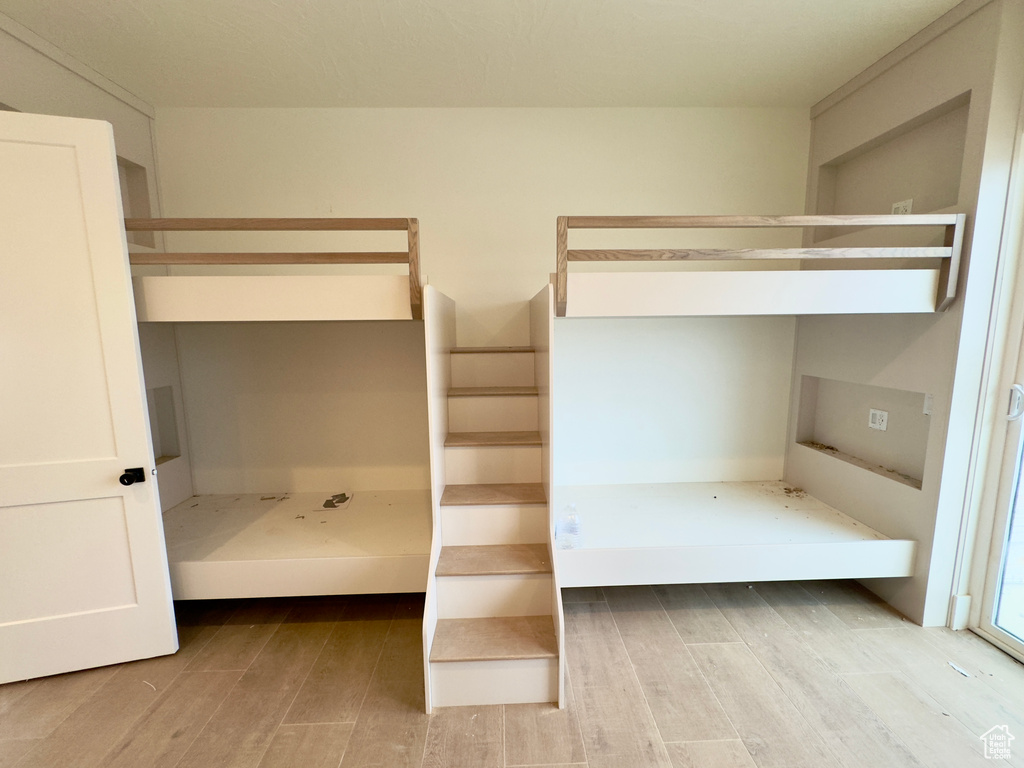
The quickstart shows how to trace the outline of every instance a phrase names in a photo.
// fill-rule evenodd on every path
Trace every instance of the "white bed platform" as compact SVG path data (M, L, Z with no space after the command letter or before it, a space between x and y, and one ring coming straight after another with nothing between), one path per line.
M425 591L431 539L430 491L426 490L355 491L346 506L323 508L334 493L203 495L192 497L164 513L164 524L174 599L200 599L407 592Z
M938 269L890 270L880 276L879 271L847 270L685 272L578 273L568 275L569 300L566 317L722 316L832 314L933 313L940 281Z
M561 587L898 577L913 575L916 543L910 540L893 540L799 490L780 482L714 482L640 485L558 486L554 491L559 516L575 513L579 519L579 541L576 548L556 550L556 564Z
M239 275L235 276L140 276L133 279L136 308L139 322L212 322L293 321L412 320L409 296L409 277L399 275Z

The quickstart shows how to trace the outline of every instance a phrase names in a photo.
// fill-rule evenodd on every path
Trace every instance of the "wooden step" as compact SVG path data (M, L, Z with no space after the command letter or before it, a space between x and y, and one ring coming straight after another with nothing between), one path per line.
M454 432L447 435L445 442L445 447L468 447L541 445L541 437L539 431L490 431L488 432Z
M484 346L480 347L461 347L450 349L450 354L491 354L514 353L535 353L535 348L528 346L509 346L505 347L499 346Z
M486 387L454 387L448 390L448 397L491 397L514 396L537 396L539 393L537 386L488 386Z
M447 546L442 547L436 573L437 577L483 575L499 575L551 573L552 569L547 544L522 544Z
M512 483L510 484L464 484L446 485L442 495L441 505L454 506L487 505L542 504L548 503L542 483Z
M438 620L430 656L430 662L455 662L557 658L557 646L552 617L547 615Z

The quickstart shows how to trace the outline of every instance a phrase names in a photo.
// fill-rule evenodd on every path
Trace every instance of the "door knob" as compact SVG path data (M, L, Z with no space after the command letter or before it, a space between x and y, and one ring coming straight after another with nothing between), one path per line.
M129 486L137 482L145 482L145 475L144 470L142 467L125 469L124 473L120 476L119 481L123 486Z

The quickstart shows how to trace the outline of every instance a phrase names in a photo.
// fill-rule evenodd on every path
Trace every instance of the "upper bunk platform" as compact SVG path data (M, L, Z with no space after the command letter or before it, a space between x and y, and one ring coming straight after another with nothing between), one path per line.
M146 275L133 278L138 322L218 322L372 320L406 320L422 318L422 290L420 281L418 223L416 219L213 219L191 218L187 219L125 219L125 229L131 232L329 232L406 231L408 243L406 251L376 252L276 252L130 253L132 266L250 265L271 266L298 265L408 265L408 276L398 274L238 275Z
M556 509L575 508L579 526L579 542L574 548L556 550L556 567L562 587L652 584L905 577L913 574L916 545L912 540L893 540L804 492L781 482L709 482L624 485L559 486L554 489Z
M559 317L601 317L928 313L945 310L955 299L965 220L964 214L888 216L711 216L559 217L556 264L556 312ZM833 247L709 249L568 249L569 229L752 229L801 228L808 232L804 242L833 238L845 244ZM629 263L716 262L714 271L641 271L569 272L569 262ZM943 245L852 245L845 241L872 241L896 228L941 228Z

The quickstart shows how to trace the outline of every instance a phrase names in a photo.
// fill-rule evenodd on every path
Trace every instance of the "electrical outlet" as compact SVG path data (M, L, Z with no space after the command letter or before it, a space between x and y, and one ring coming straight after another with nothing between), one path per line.
M888 412L886 411L875 409L869 409L869 419L868 426L872 429L882 431L886 431L887 427Z
M913 198L893 203L891 213L894 215L908 215L912 213Z
M934 396L931 394L925 394L924 398L923 407L923 415L932 415L934 408Z

